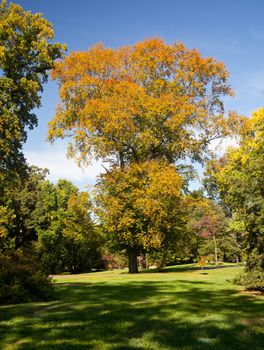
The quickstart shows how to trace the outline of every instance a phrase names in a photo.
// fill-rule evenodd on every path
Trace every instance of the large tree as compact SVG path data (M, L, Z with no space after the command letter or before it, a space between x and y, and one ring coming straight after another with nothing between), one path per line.
M64 46L58 43L50 42L54 37L52 26L41 14L33 14L29 11L24 11L21 6L12 3L8 4L5 0L0 3L0 113L0 168L2 172L15 167L18 172L21 168L21 163L25 161L21 150L23 144L27 138L27 130L32 128L37 125L37 117L33 110L40 107L41 98L39 93L43 91L43 85L47 80L48 72L53 66L56 59L62 57Z
M51 24L39 14L33 14L29 11L24 11L22 7L13 3L7 4L7 0L0 3L0 131L0 210L7 213L5 222L1 225L15 238L17 247L29 239L30 234L22 237L28 224L26 219L34 201L34 190L31 198L26 199L23 195L28 193L26 187L33 184L32 179L32 170L26 164L22 151L22 147L27 138L27 131L37 125L37 118L34 110L40 106L42 88L48 77L48 72L54 65L55 60L62 57L64 46L60 44L51 42L54 36Z
M33 14L29 11L24 11L21 6L3 0L0 4L0 217L0 249L5 255L1 255L1 263L3 267L0 272L1 288L0 293L3 300L7 291L7 299L14 301L14 296L18 291L17 300L30 300L34 294L44 290L49 283L36 264L31 251L28 255L24 250L15 250L19 247L36 238L32 214L36 201L39 174L27 166L23 153L22 147L27 138L27 131L37 125L37 117L35 113L36 108L40 107L42 93L44 84L47 80L49 71L53 66L56 59L61 58L65 47L60 44L53 42L54 34L51 24L39 14ZM36 290L33 285L38 285Z
M229 210L235 220L244 231L244 246L247 253L247 269L249 277L255 275L256 279L254 283L258 284L258 288L264 288L263 282L264 278L264 212L264 163L263 159L264 149L264 109L262 108L257 111L245 122L244 127L241 131L239 147L229 150L225 156L218 162L214 160L214 166L211 166L211 174L220 193L220 197Z
M123 177L127 179L127 183L135 182L135 166L142 166L144 170L152 166L151 160L172 164L186 158L201 160L211 140L227 134L229 126L236 120L232 114L228 121L224 118L223 96L233 94L227 83L228 74L223 64L216 61L212 58L203 58L197 50L190 50L180 43L168 45L162 40L154 38L129 46L113 49L106 48L100 44L91 48L86 52L75 52L57 63L52 76L59 81L61 102L58 106L55 116L49 125L49 138L52 142L57 138L71 137L68 154L75 157L79 163L86 163L92 156L103 159L111 165L110 172L101 184L107 192L111 182L117 180L116 187L120 184L118 178ZM139 219L135 201L133 218L137 217L137 225L144 226L145 218ZM125 229L118 239L132 235L135 231L133 224L130 233ZM123 194L118 190L115 196L121 204ZM150 230L146 229L143 234L151 243ZM126 196L127 203L124 207L129 207L130 198ZM133 239L130 250L137 245ZM123 246L127 246L128 241L124 239ZM116 213L115 220L122 220ZM140 188L144 197L144 186ZM136 182L141 183L140 175ZM158 230L152 235L154 239ZM121 169L119 173L116 167ZM117 177L113 181L111 177Z

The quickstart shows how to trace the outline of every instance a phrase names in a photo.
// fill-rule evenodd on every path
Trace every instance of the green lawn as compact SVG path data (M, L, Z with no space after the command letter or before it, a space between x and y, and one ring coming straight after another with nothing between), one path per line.
M57 276L56 291L56 300L50 302L32 303L0 307L0 349L53 350L113 349L117 350L126 349L178 349L185 350L189 349L248 350L262 350L264 346L264 297L242 293L231 281L241 268L240 267L226 266L222 268L205 270L203 275L195 266L169 268L162 273L144 272L137 275L129 275L124 272L104 272L67 276L69 275Z

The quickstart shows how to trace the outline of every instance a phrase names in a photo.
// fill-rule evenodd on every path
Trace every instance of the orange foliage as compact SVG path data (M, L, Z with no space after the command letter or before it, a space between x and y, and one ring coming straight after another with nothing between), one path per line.
M49 137L50 141L68 136L73 137L68 153L82 162L87 161L92 155L116 162L116 158L125 163L161 158L165 158L170 162L188 156L198 159L203 153L209 140L227 133L226 121L223 115L223 107L222 96L233 94L227 83L228 73L223 64L210 57L204 59L196 49L190 50L180 43L168 45L161 39L156 38L145 40L134 45L111 49L107 48L102 44L95 45L86 52L75 52L56 64L52 77L59 80L61 103L58 107L55 116L49 125Z
M101 180L96 189L96 198L98 206L97 213L101 219L108 234L114 236L114 245L123 248L134 247L147 249L160 247L167 233L177 231L176 227L179 226L177 219L179 215L181 203L181 192L182 179L177 173L173 166L163 162L150 161L142 163L134 163L122 169L116 167L110 172L101 176Z

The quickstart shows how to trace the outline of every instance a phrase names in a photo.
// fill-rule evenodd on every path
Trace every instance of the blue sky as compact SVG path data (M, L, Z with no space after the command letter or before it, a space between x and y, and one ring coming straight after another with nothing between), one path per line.
M254 110L264 105L264 1L258 0L209 1L205 0L165 0L161 1L151 0L122 1L118 0L52 0L17 0L24 8L33 12L40 12L53 24L57 41L68 44L68 51L85 50L97 42L103 42L106 46L115 47L134 43L145 38L156 36L162 38L168 43L181 40L187 47L194 47L200 50L204 56L213 56L218 60L224 62L230 74L230 83L236 94L236 98L226 98L226 110L235 110L242 114L248 115ZM102 170L97 162L83 172L71 161L66 160L65 155L66 144L59 140L52 146L45 141L48 121L53 117L58 97L56 82L49 82L45 87L42 102L42 108L37 111L39 119L39 126L34 130L29 132L28 139L24 149L29 162L50 168L51 173L50 177L54 182L60 177L68 178L82 188L87 184L94 183L95 175Z

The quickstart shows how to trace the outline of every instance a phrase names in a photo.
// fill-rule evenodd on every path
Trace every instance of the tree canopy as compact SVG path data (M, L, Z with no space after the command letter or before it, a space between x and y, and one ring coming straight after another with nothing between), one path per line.
M232 91L227 83L228 73L223 64L210 57L204 59L196 49L189 50L181 43L166 45L162 39L155 38L145 40L134 45L111 49L105 47L101 44L96 45L85 52L74 52L56 64L52 76L59 81L61 102L58 106L55 116L49 125L49 138L52 142L57 138L72 137L68 153L80 162L86 162L93 156L107 160L113 164L127 165L133 161L144 161L152 159L163 158L170 162L189 157L200 160L211 139L227 134L227 124L224 116L223 96L232 95ZM231 115L230 122L235 119Z
M0 5L0 113L0 168L3 170L15 167L18 172L21 168L21 164L24 160L21 148L27 137L27 130L32 128L37 125L37 117L33 110L40 107L41 99L40 94L43 90L43 85L47 80L48 76L48 72L53 66L56 59L61 58L65 46L58 43L50 42L54 37L52 26L41 14L33 14L29 11L24 11L22 7L13 3L7 4L7 1L3 1Z
M239 147L230 149L222 159L214 161L210 168L210 173L218 189L223 204L227 207L239 226L244 228L244 246L247 252L247 268L252 271L257 269L262 275L263 282L264 261L263 257L264 243L264 181L264 164L263 160L264 148L264 109L260 108L249 118L245 122L244 127L241 131Z

